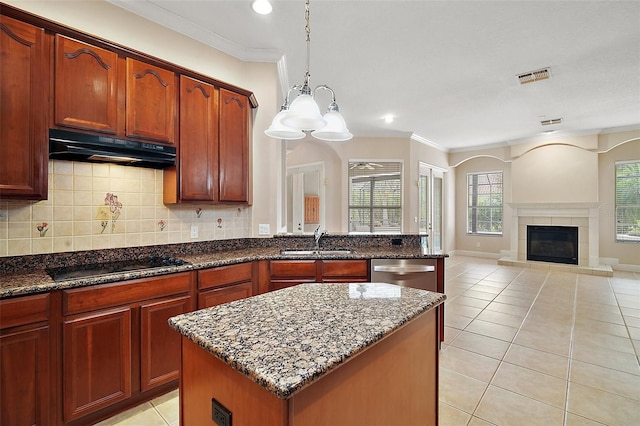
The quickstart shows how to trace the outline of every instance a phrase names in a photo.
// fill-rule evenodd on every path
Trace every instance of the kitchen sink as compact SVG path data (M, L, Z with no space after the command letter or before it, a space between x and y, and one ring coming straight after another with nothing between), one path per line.
M304 256L329 255L344 255L353 253L353 250L343 249L321 249L317 250L281 250L280 255Z

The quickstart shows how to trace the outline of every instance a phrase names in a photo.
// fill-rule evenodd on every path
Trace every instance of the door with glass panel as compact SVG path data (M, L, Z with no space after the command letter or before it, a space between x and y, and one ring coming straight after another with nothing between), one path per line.
M443 197L444 171L421 162L419 164L419 212L418 216L419 220L419 234L428 234L427 238L429 250L433 252L443 252L443 213Z

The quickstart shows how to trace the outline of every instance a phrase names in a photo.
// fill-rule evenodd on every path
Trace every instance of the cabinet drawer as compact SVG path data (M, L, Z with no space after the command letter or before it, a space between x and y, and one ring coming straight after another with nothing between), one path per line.
M63 290L63 315L67 315L111 307L159 297L190 292L192 275L190 271L158 277L140 279L117 283L111 283L79 289Z
M252 280L252 264L251 262L245 263L220 267L198 271L198 289L204 289L222 286Z
M275 278L308 278L314 280L316 276L316 260L290 260L282 261L276 260L270 262L270 275L272 279Z
M10 299L0 300L0 328L6 328L39 322L48 320L49 312L49 294L38 294L40 295L27 296Z
M322 264L322 275L324 279L331 277L367 277L369 269L367 260L324 260Z
M213 289L199 294L198 297L198 309L202 309L222 304L249 297L252 295L252 282L246 282L225 287Z

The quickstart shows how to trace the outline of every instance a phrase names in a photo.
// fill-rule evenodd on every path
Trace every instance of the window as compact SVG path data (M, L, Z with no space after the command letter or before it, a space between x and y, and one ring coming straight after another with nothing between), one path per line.
M402 183L401 179L402 167L402 162L349 162L349 232L379 233L400 233L402 228Z
M640 161L627 161L625 162L617 162L615 166L615 200L616 222L616 241L629 242L640 242Z
M503 214L503 172L486 172L478 173L468 174L468 203L467 232L471 234L502 234Z

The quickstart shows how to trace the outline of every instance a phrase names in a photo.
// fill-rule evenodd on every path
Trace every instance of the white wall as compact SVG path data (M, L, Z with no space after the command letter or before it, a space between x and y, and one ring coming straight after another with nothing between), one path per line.
M403 199L403 233L418 233L418 224L412 220L418 213L418 190L419 162L423 162L437 168L449 171L447 154L443 151L409 138L354 138L348 141L333 143L321 142L309 137L301 141L289 142L287 161L288 166L296 166L319 161L325 162L326 177L327 229L334 232L349 232L347 207L348 203L348 161L353 160L363 160L380 161L395 160L402 161L404 165L403 178L404 182ZM452 219L453 203L449 202L444 207L443 239L446 247L453 247L454 231L454 223ZM445 200L453 200L454 187L451 183L453 173L445 173Z
M626 243L616 242L615 235L615 194L613 189L615 184L615 161L640 160L640 135L634 139L619 145L599 155L599 182L598 186L599 200L604 203L600 209L599 223L600 237L600 257L604 259L609 263L640 265L640 243Z
M511 210L508 205L510 201L510 195L513 191L511 186L512 164L493 157L478 156L474 154L469 160L463 162L456 167L455 172L455 250L462 251L498 254L503 250L508 250L510 246ZM504 202L503 213L503 235L479 235L467 234L467 173L491 172L503 171L503 198Z
M505 170L505 203L603 203L599 210L599 255L604 263L640 265L640 243L615 243L614 161L640 159L640 131L630 131L524 143L507 148L450 153L449 160L455 165L456 185L455 195L456 205L455 234L456 250L486 253L497 255L510 249L511 209L507 204L504 209L503 236L484 236L466 235L466 173Z
M598 153L584 148L582 144L574 145L575 141L559 141L525 150L519 157L513 159L512 170L512 203L594 202L598 200ZM597 147L597 135L589 137L593 142L588 148Z

